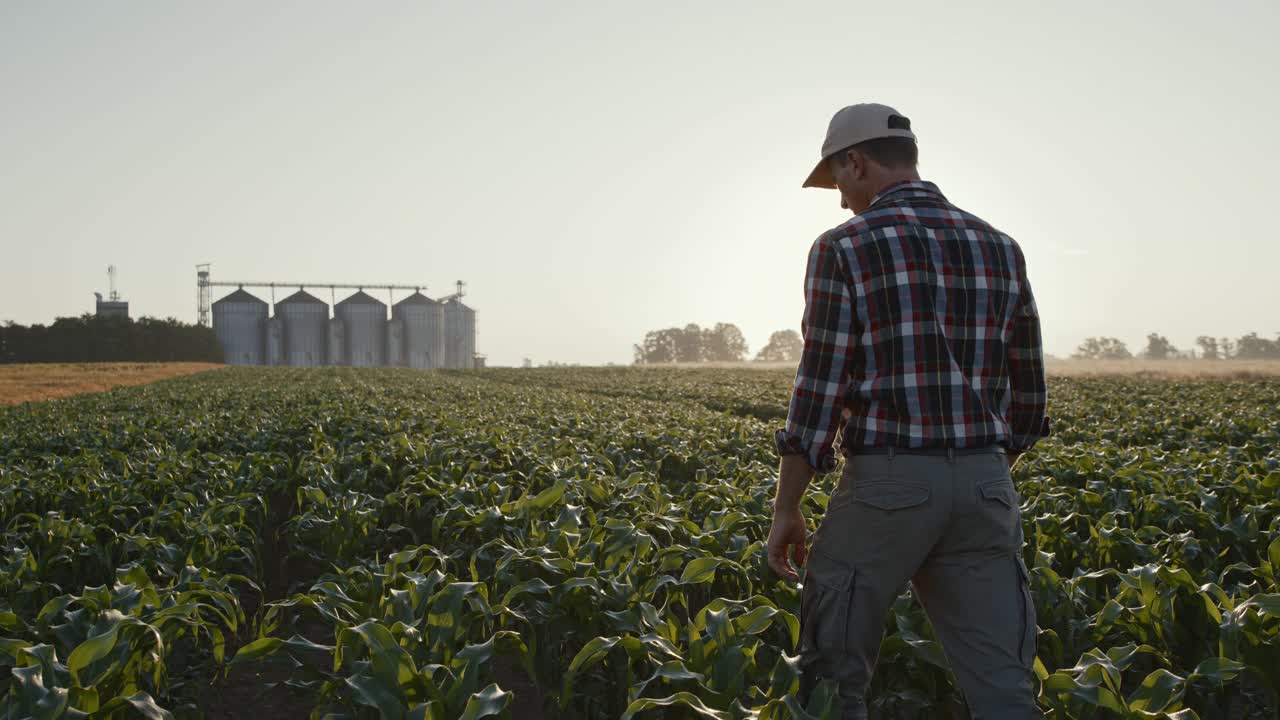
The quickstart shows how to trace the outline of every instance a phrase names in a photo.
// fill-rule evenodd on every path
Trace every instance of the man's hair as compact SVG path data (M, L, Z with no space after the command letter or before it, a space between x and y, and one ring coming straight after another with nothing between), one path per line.
M891 169L904 169L917 167L918 161L918 147L914 139L907 137L886 137L865 141L841 150L836 155L843 164L844 153L852 149L857 149L881 166Z

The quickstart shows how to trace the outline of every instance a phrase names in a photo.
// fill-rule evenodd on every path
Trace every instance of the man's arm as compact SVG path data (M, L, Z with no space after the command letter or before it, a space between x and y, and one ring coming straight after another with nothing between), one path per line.
M805 343L797 374L785 428L776 432L775 441L782 457L767 550L769 565L784 579L798 581L790 560L803 567L807 554L807 530L800 502L813 476L834 469L835 457L832 445L841 417L850 364L857 339L853 298L850 293L849 276L828 236L824 234L811 247L805 278L805 310L801 324Z
M824 473L833 470L836 462L832 445L840 423L850 366L857 340L855 311L848 273L833 242L825 234L817 239L810 250L805 277L805 308L801 323L804 345L795 380L785 428L777 432L775 439L780 455L801 454L815 472Z
M1040 438L1048 435L1047 398L1039 315L1020 251L1018 261L1019 296L1013 319L1010 339L1007 352L1011 394L1009 422L1011 434L1009 449L1010 466L1022 454L1031 448Z

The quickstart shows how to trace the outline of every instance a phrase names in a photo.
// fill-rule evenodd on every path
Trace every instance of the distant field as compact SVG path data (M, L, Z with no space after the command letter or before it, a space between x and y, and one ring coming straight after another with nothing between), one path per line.
M1184 379L1205 378L1238 379L1280 377L1280 360L1104 360L1051 359L1046 362L1046 370L1051 375L1073 377L1124 375L1134 375L1155 378Z
M1187 379L1242 379L1280 377L1280 360L1145 360L1139 359L1111 360L1048 359L1045 364L1048 375L1066 377L1121 376L1130 375L1150 378ZM717 363L682 363L641 366L648 369L679 368L732 368L794 371L796 364L784 362Z
M41 363L29 364L0 365L0 406L14 405L143 384L223 367L213 363ZM1050 359L1045 364L1050 376L1071 377L1136 376L1154 379L1243 379L1280 377L1280 361L1202 360L1147 361L1138 359L1101 361L1088 360ZM669 365L638 366L643 369L657 370L679 368L708 370L734 368L794 372L795 364L783 362L746 363L681 363Z
M91 392L100 392L116 387L139 385L222 367L218 364L202 363L42 363L0 365L0 406L53 399Z

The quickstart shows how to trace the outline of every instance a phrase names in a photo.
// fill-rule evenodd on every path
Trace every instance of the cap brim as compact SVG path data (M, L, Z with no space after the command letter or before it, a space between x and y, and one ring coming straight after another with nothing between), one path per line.
M817 164L802 185L803 188L815 187L829 189L836 189L837 187L832 176L827 158L823 157Z

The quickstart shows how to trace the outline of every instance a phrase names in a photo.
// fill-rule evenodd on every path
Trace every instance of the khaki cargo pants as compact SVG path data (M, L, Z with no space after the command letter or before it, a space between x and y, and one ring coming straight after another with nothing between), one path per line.
M800 656L803 700L819 676L837 681L843 720L861 720L867 717L865 697L883 635L888 609L909 580L927 613L965 697L974 720L1038 718L1031 679L1036 639L1036 621L1026 568L1021 558L1022 536L1018 498L1003 449L995 448L990 453L931 456L906 453L850 456L811 546L802 589Z

